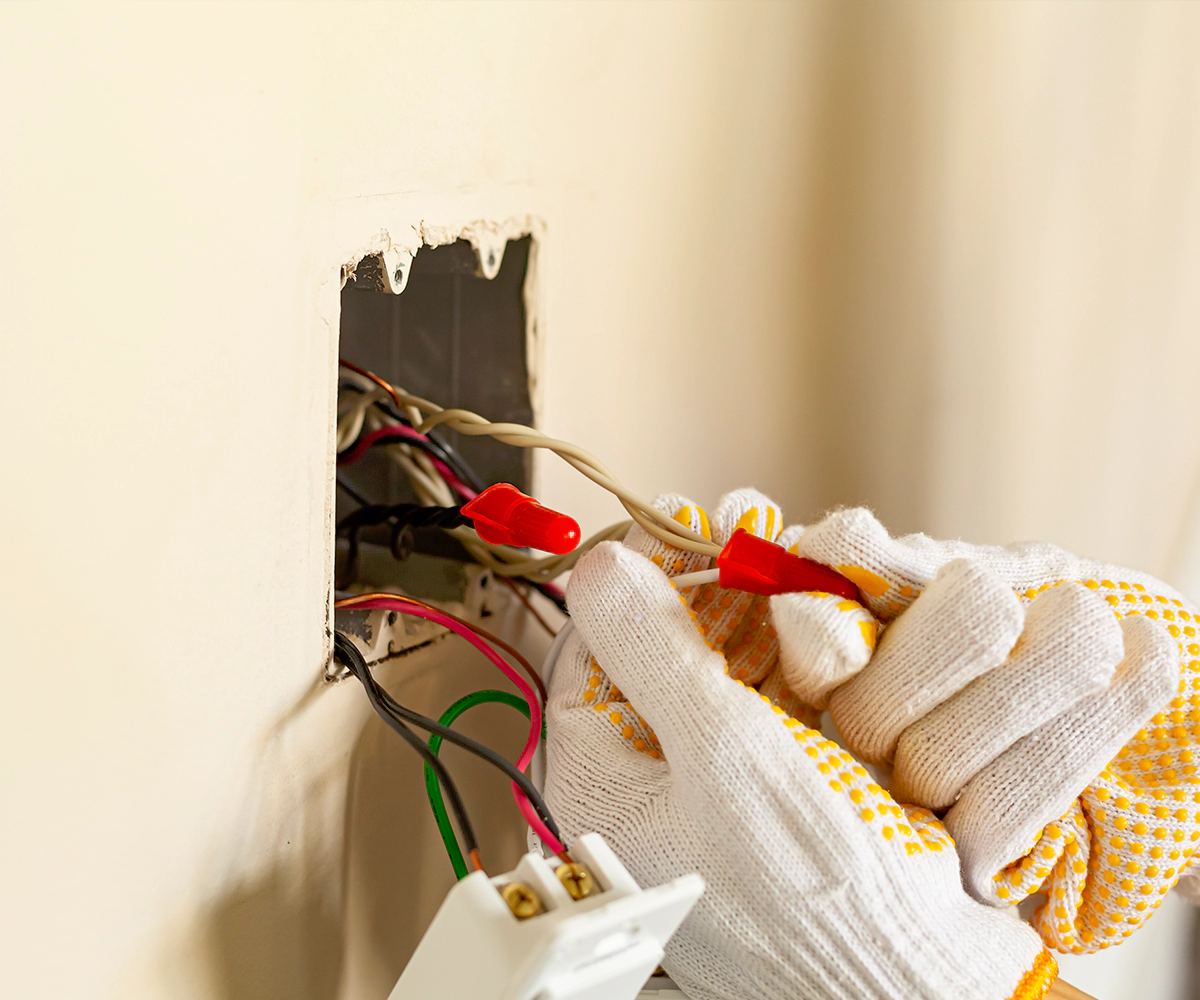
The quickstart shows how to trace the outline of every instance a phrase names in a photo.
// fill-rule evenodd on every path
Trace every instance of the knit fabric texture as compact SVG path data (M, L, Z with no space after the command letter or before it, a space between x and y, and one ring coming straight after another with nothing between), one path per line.
M625 545L605 542L578 562L567 591L575 627L555 664L548 707L547 799L568 839L591 830L603 835L641 885L653 885L694 870L706 879L707 892L667 946L664 967L694 1000L900 1000L968 997L977 1000L1037 1000L1057 974L1037 935L1010 911L982 904L963 892L955 849L943 826L928 809L899 805L854 756L810 725L813 715L789 685L768 600L706 584L677 594L666 577L706 567L708 559L675 551L635 528ZM659 508L721 544L739 527L790 545L802 539L798 528L781 538L779 508L752 490L725 497L712 517L682 497L660 497ZM821 621L838 654L815 651L827 676L864 657L849 639L869 652L876 636L861 607L842 609L819 595L789 617L789 623ZM803 663L804 639L790 644L793 667ZM838 629L839 615L854 627Z
M1200 838L1200 777L1195 744L1200 735L1200 641L1197 609L1178 592L1146 574L1087 560L1045 543L995 547L938 541L919 535L893 539L867 509L838 510L800 536L798 551L853 578L873 613L885 626L875 658L834 692L830 710L850 749L895 767L891 786L896 796L944 813L962 859L964 883L978 899L1002 906L1042 893L1033 924L1050 947L1077 953L1105 949L1129 936L1150 916L1190 863Z

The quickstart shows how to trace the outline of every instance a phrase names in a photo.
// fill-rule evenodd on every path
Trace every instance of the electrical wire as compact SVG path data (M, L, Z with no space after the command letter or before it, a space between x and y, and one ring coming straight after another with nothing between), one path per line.
M559 838L559 832L540 794L526 774L511 762L490 748L450 728L399 703L383 689L379 688L381 700L388 710L402 722L411 724L436 734L467 750L507 775L520 790L540 820L534 830L547 829L555 839ZM528 710L528 703L523 702Z
M396 599L443 615L501 649L512 657L528 677L538 693L539 702L544 706L548 698L547 690L539 673L522 653L503 639L478 625L460 618L443 609L438 608L412 597L388 593L354 595L354 597L385 598ZM351 602L351 598L344 598L334 605L339 608L343 606L343 600Z
M450 528L468 523L469 519L461 513L461 507L428 506L404 503L391 505L381 504L370 504L360 507L343 517L336 526L335 536L346 537L348 544L347 560L344 572L347 580L356 578L360 547L359 536L362 529L392 522L391 547L393 553L398 553L401 533L407 528L436 527Z
M539 674L522 654L507 642L478 625L464 620L446 611L406 595L383 592L350 595L335 602L335 609L351 609L368 610L378 608L412 614L425 618L461 635L482 651L528 698L534 698L539 705L544 705L547 698L547 691ZM513 657L528 676L537 692L536 698L530 688L493 649L489 649L467 633L499 647ZM401 608L389 607L390 603L400 603L407 606ZM535 721L531 716L531 733Z
M517 798L518 806L526 805L528 809L523 808L522 813L534 830L555 853L565 853L560 834L539 792L523 770L527 763L516 766L501 755L474 740L399 703L372 678L376 697L390 716L401 724L407 723L437 734L477 756L506 774L521 793ZM527 714L532 706L524 701Z
M468 868L456 841L436 774L430 764L425 765L425 786L431 809L457 878L462 879L468 874ZM503 703L518 710L528 717L529 709L519 696L501 690L480 690L467 695L454 702L438 719L439 725L449 727L467 710L479 704L492 703ZM435 732L428 740L428 748L434 756L438 755L443 738Z
M544 710L548 697L547 690L539 673L526 658L515 648L504 640L479 626L444 612L449 617L467 627L486 640L499 647L514 658L528 676L538 692L540 701ZM409 599L414 603L427 607L431 607L413 599ZM544 738L545 723L543 710L543 730L542 735Z
M543 715L542 706L528 682L489 645L479 635L473 626L441 610L400 595L381 593L354 595L335 602L334 608L383 609L430 620L460 635L477 648L517 686L530 708L530 731L524 747L516 763L516 772L525 771L536 750L542 735ZM519 808L534 831L556 853L565 853L565 848L552 822L544 822L538 808L541 804L532 785L513 776L513 794ZM425 727L424 723L405 716L410 721Z
M570 553L533 558L524 550L485 542L468 526L454 532L472 557L501 576L523 577L536 586L547 583L571 568L580 557L601 541L623 538L633 522L627 521L606 527ZM398 422L384 427L406 426L411 434L417 435L408 424L408 417L400 413L385 390L376 386L354 366L343 363L349 372L364 379L371 388L367 390L348 381L346 386L360 393L359 399L340 414L338 429L339 462L344 463L351 454L358 452L359 445L356 441L372 408L386 412L389 418ZM395 449L389 449L389 454L404 468L423 503L428 505L441 503L434 495L436 486ZM460 469L460 480L473 485L479 482L478 476L469 469ZM445 459L456 465L464 464L454 451L439 443L437 447L446 449ZM549 593L548 597L565 611L561 594ZM423 438L428 444L433 442L432 432ZM451 489L459 487L451 481Z
M468 521L469 517L463 514L460 506L443 507L401 503L397 504L372 504L355 510L338 522L338 532L377 525L393 520L404 526L417 527L439 527L450 528L460 526Z
M337 465L350 464L358 460L371 446L395 444L397 439L426 451L439 474L449 487L466 500L474 499L478 492L463 482L445 460L432 449L428 447L428 439L405 425L398 423L384 426L363 434L352 446L337 456Z
M585 554L602 541L623 539L632 526L633 521L622 521L606 527L590 537L574 550L566 554L532 558L525 551L510 547L485 543L472 528L458 528L451 531L480 562L499 576L512 577L522 577L534 583L548 583L570 569Z
M369 380L391 397L396 406L407 413L414 430L425 434L442 423L467 436L490 436L505 443L524 448L542 448L553 451L588 478L617 497L635 522L656 537L674 547L711 556L719 555L720 547L654 507L623 486L608 467L584 449L568 442L553 438L533 428L514 423L494 422L465 409L447 409L396 388L375 374L342 360L343 367ZM339 445L343 433L339 425Z
M389 710L388 697L371 673L364 658L350 638L341 632L334 632L334 654L361 682L376 713L424 759L427 775L431 769L449 800L470 858L476 870L483 870L476 838L460 794L442 763L420 738ZM458 852L458 845L451 829L442 833L449 852L451 843ZM462 856L459 850L458 854L460 861Z
M684 574L671 578L670 582L678 589L702 584L719 582L720 576L720 569L714 568Z
M535 608L529 598L511 578L505 577L497 577L511 589L528 612L552 638L556 637L556 632Z
M413 429L409 418L396 407L387 393L368 382L370 389L347 380L344 384L348 390L358 393L361 398L339 415L337 440L339 452L349 448L360 435L367 415L373 408L375 412L393 423L384 426L400 425ZM412 439L421 447L450 466L461 480L477 492L483 490L488 485L453 446L439 438L436 431ZM354 378L362 378L354 372Z
M449 487L442 482L430 456L419 450L415 450L407 443L390 450L391 457L404 468L421 500L430 504L447 504L452 502ZM339 400L339 415L336 437L336 449L341 452L358 437L366 419L368 409L375 402L383 398L374 390L366 394L371 398L358 401L345 413L341 412Z

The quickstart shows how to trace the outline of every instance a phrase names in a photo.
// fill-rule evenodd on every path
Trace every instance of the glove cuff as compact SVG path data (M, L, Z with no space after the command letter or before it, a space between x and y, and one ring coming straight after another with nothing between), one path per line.
M1010 1000L1042 1000L1058 977L1058 964L1052 954L1044 948L1036 958L1032 967L1023 977L1012 994Z

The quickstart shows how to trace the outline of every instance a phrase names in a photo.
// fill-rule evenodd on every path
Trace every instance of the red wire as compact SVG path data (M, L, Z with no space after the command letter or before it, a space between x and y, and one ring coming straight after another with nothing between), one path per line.
M383 438L392 437L422 442L428 442L427 437L404 425L391 425L374 430L362 436L349 451L338 456L337 462L338 466L354 463L377 441ZM441 476L454 491L467 500L474 499L478 494L459 479L448 465L435 455L427 455Z
M528 739L515 765L522 771L526 771L541 738L542 720L542 707L533 689L521 675L475 632L471 625L447 613L399 595L387 594L364 594L336 601L335 608L384 609L430 620L460 635L478 649L514 683L528 704L530 711L530 727ZM563 854L567 848L549 830L518 785L514 781L512 788L515 801L524 818L543 841L556 854Z

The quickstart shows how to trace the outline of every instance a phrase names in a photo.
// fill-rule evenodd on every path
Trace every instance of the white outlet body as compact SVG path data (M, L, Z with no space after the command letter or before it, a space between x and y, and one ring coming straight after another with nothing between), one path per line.
M641 889L598 834L585 834L571 846L572 856L591 871L600 890L579 901L570 897L553 872L556 862L532 853L525 855L514 871L491 878L478 871L459 881L447 896L388 1000L634 1000L662 958L664 946L701 894L705 886L699 874L688 874L656 888ZM545 912L521 921L514 915L497 890L512 880L531 885L543 902Z

